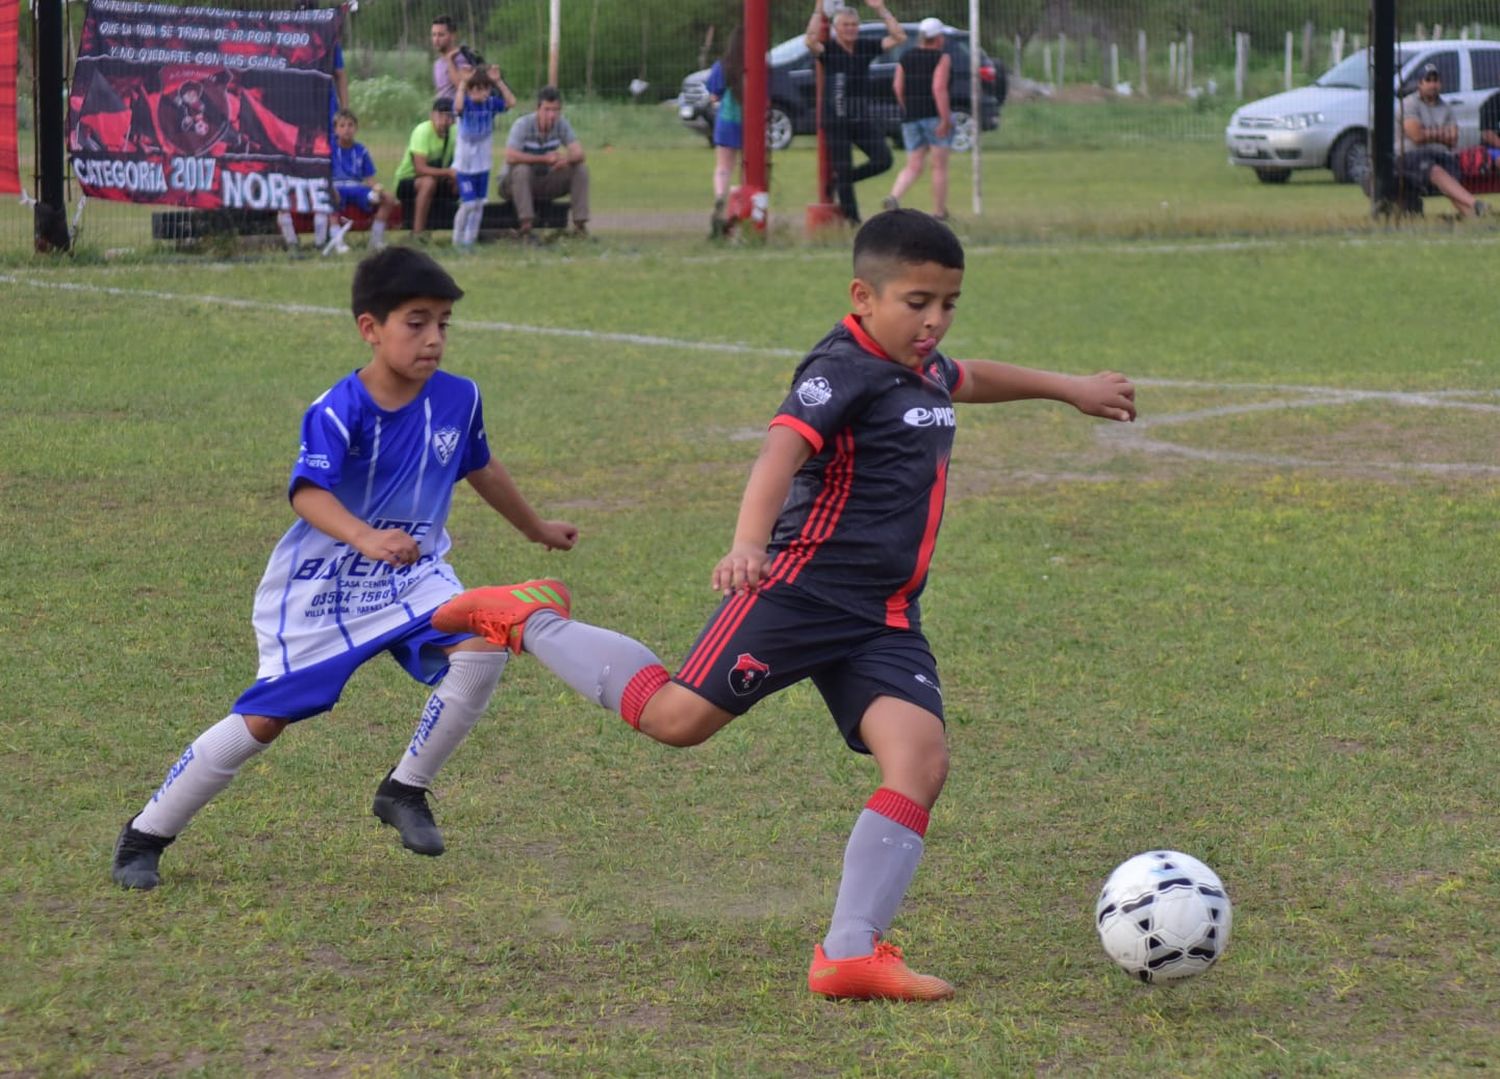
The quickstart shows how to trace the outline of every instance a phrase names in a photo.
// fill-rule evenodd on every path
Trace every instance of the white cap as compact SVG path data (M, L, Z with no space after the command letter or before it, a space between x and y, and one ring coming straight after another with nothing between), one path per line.
M940 19L930 16L921 20L918 28L920 36L927 39L939 37L944 34L944 25Z

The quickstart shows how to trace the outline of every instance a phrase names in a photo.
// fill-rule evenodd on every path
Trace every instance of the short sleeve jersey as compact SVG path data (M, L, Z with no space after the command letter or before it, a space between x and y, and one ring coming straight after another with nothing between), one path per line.
M909 629L920 624L918 600L924 586L943 513L947 473L956 428L952 394L965 378L960 364L935 352L918 373L891 359L851 314L816 345L797 368L790 393L771 422L799 432L815 452L798 471L771 537L769 579L881 625Z
M331 492L347 510L377 529L398 528L415 538L421 551L417 563L399 569L370 559L299 518L276 545L256 593L253 619L260 647L259 678L273 677L323 661L402 627L434 609L457 590L457 578L444 559L451 543L445 527L454 484L489 461L479 391L472 381L440 371L431 377L416 400L394 412L381 409L354 371L314 401L303 417L300 452L291 473L289 493L308 483Z
M466 100L463 104L463 111L457 115L458 143L454 158L454 168L461 173L470 174L488 171L491 167L493 152L493 130L496 118L507 109L504 99L496 93L481 102Z
M453 162L456 142L452 128L444 135L438 135L431 120L421 121L413 130L407 149L394 173L394 179L398 184L401 180L414 179L417 174L413 161L414 157L422 159L430 168L449 168Z
M331 150L332 178L336 184L361 183L375 175L377 171L372 158L365 146L357 142L347 148L335 142Z
M824 102L825 119L842 120L856 120L864 117L870 90L868 74L870 66L883 53L882 42L877 39L861 36L856 42L853 51L846 50L834 40L827 41L819 60L823 64L825 75Z

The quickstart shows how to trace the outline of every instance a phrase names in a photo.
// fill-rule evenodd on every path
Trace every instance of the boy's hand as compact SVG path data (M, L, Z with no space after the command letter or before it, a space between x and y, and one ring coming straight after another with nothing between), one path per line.
M1126 376L1112 371L1105 371L1089 376L1078 376L1073 380L1074 386L1068 401L1084 414L1119 421L1133 421L1136 415L1135 388Z
M399 529L372 530L354 545L359 552L371 560L388 563L393 566L400 567L415 563L420 556L420 545L409 533Z
M550 550L569 550L576 544L578 537L578 527L564 521L543 521L542 526L538 533L528 538Z
M713 588L727 596L740 591L752 592L758 589L770 559L768 553L763 546L757 546L736 544L719 562L713 571L711 583Z

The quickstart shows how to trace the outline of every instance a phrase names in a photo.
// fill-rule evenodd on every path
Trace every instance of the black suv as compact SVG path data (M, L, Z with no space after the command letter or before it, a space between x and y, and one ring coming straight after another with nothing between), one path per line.
M795 135L816 133L815 82L815 60L801 36L784 41L767 52L770 104L767 117L767 144L773 151L787 148ZM954 59L950 84L954 126L954 150L967 151L974 137L970 99L968 32L946 26L947 49ZM892 89L894 73L901 54L917 42L917 23L904 24L908 40L881 55L870 67L873 114L883 122L889 136L900 144L900 112ZM707 69L692 73L684 79L678 99L679 114L685 124L704 132L711 141L716 107L706 89ZM981 130L997 129L1000 109L1006 95L1007 77L1003 66L981 52ZM889 34L882 22L870 22L861 25L860 38L879 41Z

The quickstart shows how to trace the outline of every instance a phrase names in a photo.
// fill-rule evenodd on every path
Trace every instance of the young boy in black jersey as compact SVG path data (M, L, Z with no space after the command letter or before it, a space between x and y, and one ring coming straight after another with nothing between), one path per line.
M944 785L948 761L938 669L920 626L918 603L939 529L954 431L954 403L1044 398L1068 402L1085 414L1126 422L1135 416L1134 387L1113 371L1079 378L986 361L954 361L936 350L953 319L965 268L963 247L946 225L916 210L894 210L872 217L855 236L851 312L800 363L748 479L731 548L712 571L712 585L726 597L674 677L646 647L620 634L563 617L527 586L475 589L434 611L432 625L449 632L475 632L516 652L529 651L570 686L660 742L678 747L699 744L764 697L808 677L814 681L850 749L874 755L882 781L854 824L830 929L814 952L807 983L813 992L846 999L942 999L954 993L947 981L908 970L898 949L882 940L919 864L930 811Z

